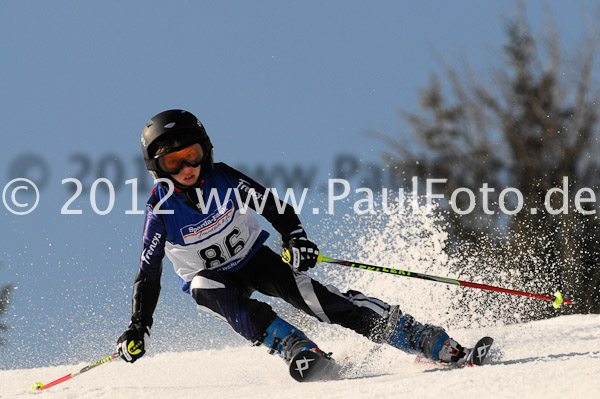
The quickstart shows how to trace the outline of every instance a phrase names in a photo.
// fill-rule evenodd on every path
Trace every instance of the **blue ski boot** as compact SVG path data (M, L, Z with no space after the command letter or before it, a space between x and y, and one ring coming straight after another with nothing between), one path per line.
M269 354L278 353L289 366L289 371L292 377L300 382L316 380L326 378L331 373L335 363L331 357L331 354L326 354L312 341L308 339L304 333L281 318L277 317L266 330L266 335L262 342L265 346L269 347Z
M390 308L389 315L380 338L376 341L386 343L396 348L408 353L413 353L425 357L434 361L457 361L466 355L461 346L454 341L453 342L442 328L429 325L424 325L418 322L411 316L407 314L403 315L398 306L396 305ZM463 353L455 353L451 355L450 350L454 348ZM442 348L446 348L442 353L444 359L440 359L440 352Z

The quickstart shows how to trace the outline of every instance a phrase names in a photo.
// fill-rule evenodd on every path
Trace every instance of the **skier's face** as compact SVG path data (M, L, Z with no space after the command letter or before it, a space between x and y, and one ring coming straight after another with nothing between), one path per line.
M178 174L172 175L173 179L174 179L180 184L186 186L192 186L198 181L200 174L201 166L193 167L188 165L184 165Z
M164 153L157 156L160 169L165 172L171 175L176 182L185 186L192 186L196 184L200 175L201 167L201 163L204 158L204 153L200 144L197 143L181 148L179 141L174 141L171 146L172 150Z

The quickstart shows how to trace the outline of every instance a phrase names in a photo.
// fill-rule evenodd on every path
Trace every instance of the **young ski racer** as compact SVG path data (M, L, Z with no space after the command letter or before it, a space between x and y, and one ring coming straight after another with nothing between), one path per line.
M460 365L471 361L472 352L451 339L442 328L417 322L413 317L382 301L352 290L342 293L331 285L324 286L304 273L315 265L320 251L308 236L292 207L276 199L272 193L250 178L226 164L213 162L213 146L201 122L191 113L181 110L170 110L159 113L146 124L141 137L142 151L147 168L154 179L165 179L155 187L147 203L140 265L133 285L132 314L128 329L118 338L118 352L125 361L133 363L145 354L161 287L162 261L165 253L172 263L183 291L190 294L199 307L226 322L239 334L255 345L264 345L284 359L290 366L290 374L299 381L311 379L331 358L298 328L279 317L269 305L249 297L256 291L269 296L278 297L323 322L338 324L351 329L377 343L387 344L406 352L417 354L435 361ZM285 263L279 255L263 244L269 234L262 230L253 211L241 212L234 190L238 190L241 203L256 209L254 200L246 201L251 194L266 202L261 214L281 234L284 245L290 255L289 263Z

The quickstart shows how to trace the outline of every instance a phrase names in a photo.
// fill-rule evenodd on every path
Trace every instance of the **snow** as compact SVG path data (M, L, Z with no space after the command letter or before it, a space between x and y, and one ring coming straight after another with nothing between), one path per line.
M467 344L484 335L494 336L495 342L489 364L479 367L451 369L415 364L414 357L388 347L378 346L356 335L347 336L353 338L320 343L322 348L333 351L338 358L348 356L348 378L325 382L299 383L289 377L285 364L279 357L267 355L266 348L248 346L180 353L173 352L147 355L132 365L116 359L42 392L34 392L30 388L36 381L47 383L82 368L84 364L28 369L0 371L0 398L35 397L60 398L108 398L115 399L135 397L154 398L268 398L272 397L299 398L377 398L407 397L426 399L475 397L480 398L590 398L600 396L600 315L572 315L528 323L454 331L454 337ZM95 361L107 354L100 354Z
M557 310L555 318L531 322L524 322L544 305L552 309L551 304L531 299L352 269L322 264L310 272L321 282L334 285L343 291L352 288L400 307L421 322L442 326L459 342L466 346L472 345L483 336L488 335L496 339L487 364L481 367L452 369L414 364L415 357L385 345L377 345L343 327L316 322L314 318L289 312L290 306L276 301L271 303L279 314L301 328L326 351L346 365L345 378L324 382L298 383L289 376L286 365L279 357L268 355L266 348L249 346L240 338L234 339L222 332L226 325L216 325L211 315L203 314L186 324L180 308L173 308L159 302L150 352L133 365L117 359L39 393L30 388L36 382L49 383L110 355L120 330L101 331L97 337L79 335L78 331L66 332L71 346L66 354L56 347L55 359L86 358L85 362L48 367L0 370L0 398L42 397L47 398L230 398L372 398L535 398L594 398L600 395L600 315L563 315ZM494 275L493 258L488 263L493 268L487 271L482 264L474 263L472 275L459 267L443 250L447 235L436 220L417 209L412 212L374 220L370 218L359 228L351 230L336 222L321 224L323 235L317 239L326 255L434 275L455 277L519 289L518 280L507 278L515 273L495 273L506 280L489 281L485 276ZM214 345L212 350L195 350L199 346ZM99 342L111 342L106 349L102 346ZM31 345L32 363L36 347Z

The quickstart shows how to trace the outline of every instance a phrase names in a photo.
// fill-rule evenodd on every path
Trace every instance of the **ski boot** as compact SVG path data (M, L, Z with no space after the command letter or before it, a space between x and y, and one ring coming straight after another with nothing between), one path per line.
M440 358L440 352L444 343L449 337L442 328L429 325L424 325L418 322L411 316L407 314L403 315L398 306L396 305L390 308L388 317L382 331L374 342L386 343L396 348L408 353L412 353L423 356L437 362Z
M473 348L465 348L449 336L442 328L429 325L424 325L415 321L411 315L403 315L398 306L391 306L387 320L381 332L374 341L386 343L394 347L409 353L414 353L418 355L417 362L422 363L431 362L443 365L462 367L469 365L481 365L484 361L493 342L493 338L485 337L479 340Z
M296 380L300 382L311 381L327 378L335 370L335 363L329 354L324 353L314 342L307 338L304 333L279 317L276 318L267 329L262 343L269 348L269 354L278 353L289 366L290 375Z
M439 362L443 364L452 364L460 367L466 365L471 356L472 349L465 348L459 344L453 338L449 338L445 340L439 352Z
M484 337L477 342L473 348L464 348L454 340L451 338L445 341L439 354L439 362L428 362L444 366L458 367L473 366L479 366L483 364L493 343L493 339L489 337ZM428 363L420 358L416 358L418 363Z

